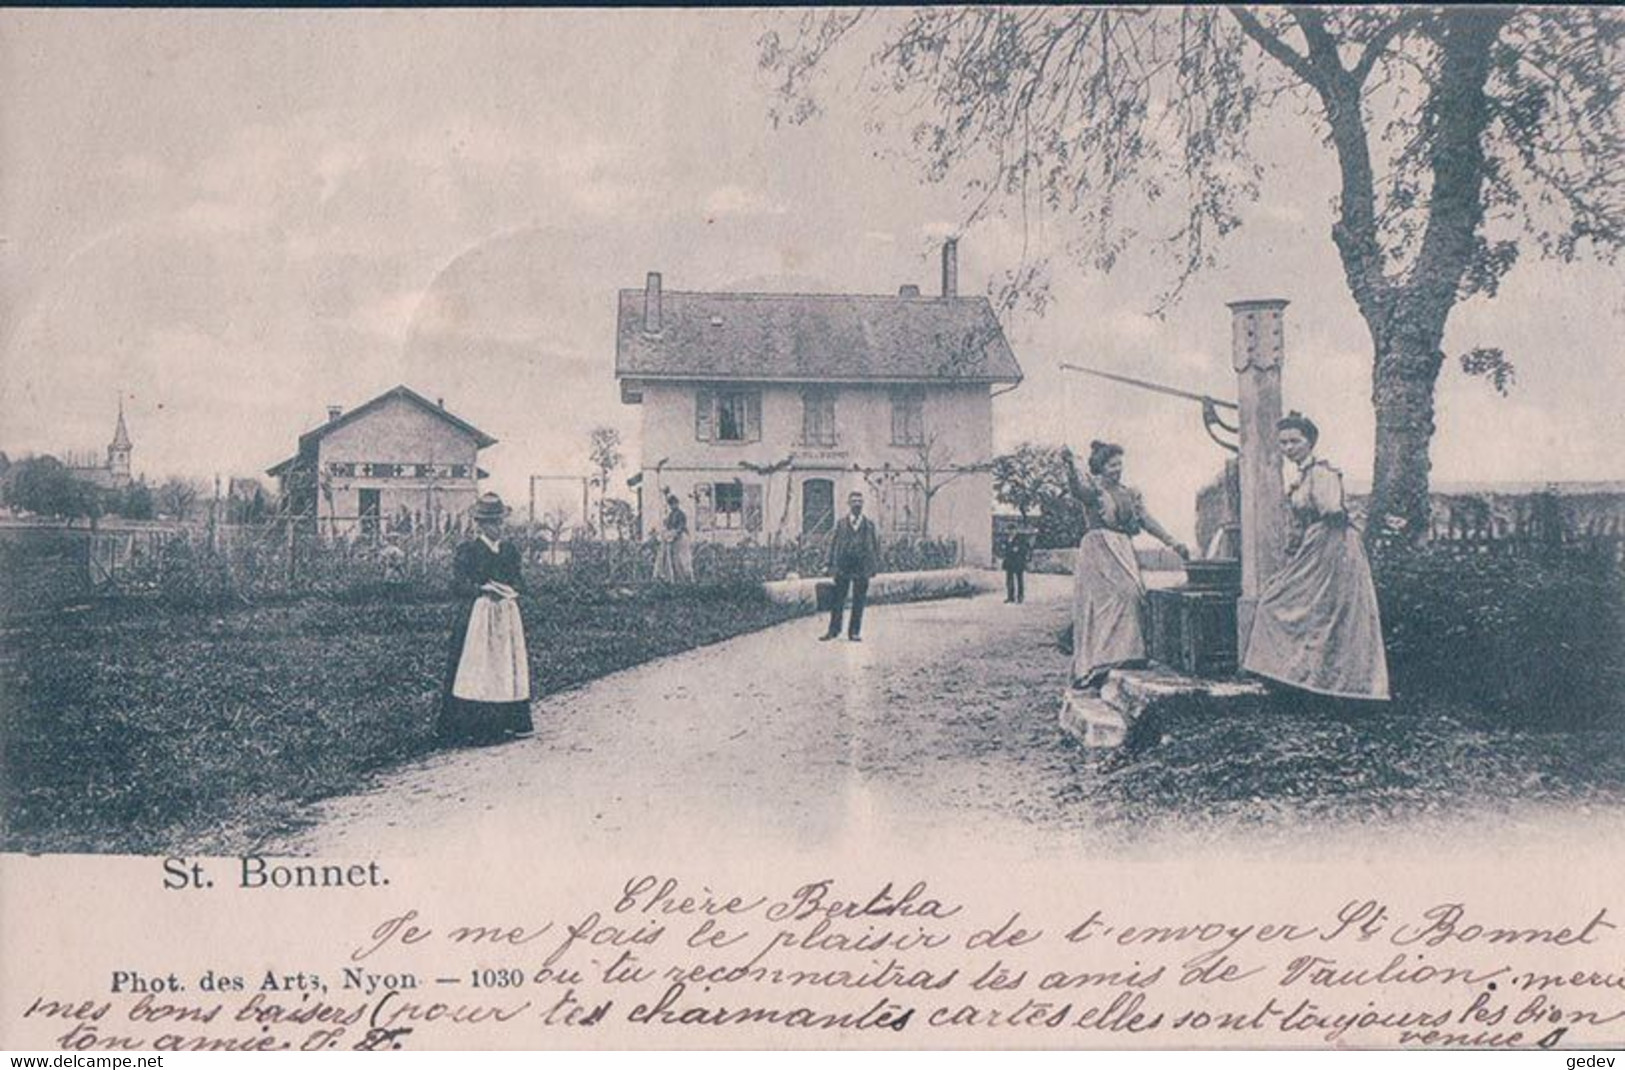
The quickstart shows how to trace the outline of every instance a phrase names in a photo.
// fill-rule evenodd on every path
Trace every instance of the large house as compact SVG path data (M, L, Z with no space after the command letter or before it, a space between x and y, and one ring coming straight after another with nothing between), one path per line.
M478 494L478 480L486 474L477 467L478 450L494 445L496 439L446 410L442 401L432 402L401 385L347 412L331 405L326 422L300 436L295 455L266 471L278 481L283 510L310 520L325 534L371 536L385 530L442 530L459 524Z
M739 541L828 534L850 491L861 490L884 535L957 539L968 563L991 561L992 397L996 387L1019 384L1022 374L987 298L958 295L955 243L943 246L941 295L922 296L917 286L903 286L896 295L709 293L664 291L660 273L649 273L645 288L619 294L616 371L623 402L643 406L641 481L655 519L665 490L677 493L700 540Z

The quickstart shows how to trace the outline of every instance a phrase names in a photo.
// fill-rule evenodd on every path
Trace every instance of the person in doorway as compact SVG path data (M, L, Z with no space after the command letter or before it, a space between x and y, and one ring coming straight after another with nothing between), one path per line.
M1294 526L1290 557L1261 589L1242 664L1244 671L1309 692L1334 698L1386 700L1390 694L1383 636L1373 580L1358 530L1348 522L1340 471L1314 455L1319 433L1313 421L1294 411L1277 423L1279 446L1293 469L1286 492Z
M470 512L478 533L458 546L454 556L452 590L458 599L438 731L444 741L456 743L489 743L528 735L532 730L528 657L518 603L524 585L518 547L502 537L507 508L497 494L482 494Z
M861 642L861 631L869 581L878 569L880 556L879 538L873 521L863 515L864 498L861 492L854 491L849 496L849 515L837 521L830 541L827 568L835 581L828 629L821 639L826 641L838 638L841 634L843 613L849 590L852 604L847 634L850 641Z
M1145 663L1145 589L1131 539L1144 530L1188 560L1189 550L1149 515L1140 492L1122 482L1124 451L1119 445L1097 441L1091 444L1087 476L1080 475L1071 449L1063 451L1071 491L1083 507L1085 530L1076 555L1073 608L1073 681L1076 688L1098 688L1110 669Z
M1024 603L1025 587L1024 576L1030 561L1033 542L1033 534L1030 528L1021 527L1013 532L1003 554L1002 563L1006 578L1007 603Z

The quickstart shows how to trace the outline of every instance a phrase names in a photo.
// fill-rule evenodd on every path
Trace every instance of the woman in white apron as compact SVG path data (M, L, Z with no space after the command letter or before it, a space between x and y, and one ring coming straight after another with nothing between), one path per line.
M452 588L459 601L450 644L450 659L439 726L440 738L453 742L494 742L531 733L529 661L517 599L523 587L519 549L501 536L507 509L496 494L482 494L471 512L479 533L456 548Z
M1080 688L1098 688L1111 668L1137 665L1146 661L1145 626L1145 590L1131 539L1144 530L1187 559L1190 552L1148 514L1139 491L1122 484L1123 448L1098 441L1091 443L1088 477L1080 476L1070 449L1063 453L1072 493L1082 504L1086 531L1078 547L1074 573L1073 627L1073 683Z

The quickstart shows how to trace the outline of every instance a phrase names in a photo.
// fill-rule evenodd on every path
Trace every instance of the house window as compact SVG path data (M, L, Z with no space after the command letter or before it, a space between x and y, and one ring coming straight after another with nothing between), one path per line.
M761 484L737 481L701 484L695 491L695 522L698 530L759 532L762 528L763 501Z
M833 447L837 441L835 423L835 397L833 391L817 388L805 390L802 395L803 413L802 444L810 446Z
M744 509L742 484L718 483L713 487L713 510L714 526L721 529L735 529L743 527L743 517Z
M917 389L892 391L892 445L923 445L925 440L923 411L924 407L924 392Z
M899 534L919 534L923 529L925 498L923 487L917 483L899 483L890 488L889 501L889 529Z
M696 395L696 436L698 440L730 443L759 441L761 437L761 395L759 390L734 389L722 390L700 389Z

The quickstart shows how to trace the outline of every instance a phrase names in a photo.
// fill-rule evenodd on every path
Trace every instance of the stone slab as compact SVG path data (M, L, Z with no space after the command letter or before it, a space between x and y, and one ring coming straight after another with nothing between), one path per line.
M1061 729L1088 748L1122 747L1138 724L1150 716L1160 720L1175 712L1219 716L1254 713L1263 708L1269 693L1263 684L1252 680L1220 680L1188 677L1160 667L1111 671L1098 693L1068 688L1063 698L1060 720ZM1158 733L1175 726L1158 723Z
M1064 692L1060 717L1060 728L1087 748L1114 748L1122 746L1126 740L1131 724L1122 712L1109 705L1093 692L1069 688Z

